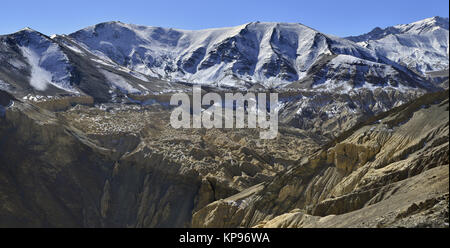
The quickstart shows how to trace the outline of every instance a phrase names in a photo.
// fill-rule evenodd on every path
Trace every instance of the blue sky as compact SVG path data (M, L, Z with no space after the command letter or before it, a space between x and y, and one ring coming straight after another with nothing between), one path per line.
M107 0L84 0L70 1L42 0L38 1L8 0L1 3L0 34L12 33L27 26L46 34L67 34L88 26L102 22L115 20L129 23L187 29L199 29L217 27L234 26L253 21L288 22L299 22L325 33L343 36L362 34L377 26L384 27L403 23L407 23L433 16L449 17L449 0L339 0L331 1L311 0L307 1L293 0L224 0L220 1L210 0L167 1L159 0L148 1L140 0L123 0L119 1Z

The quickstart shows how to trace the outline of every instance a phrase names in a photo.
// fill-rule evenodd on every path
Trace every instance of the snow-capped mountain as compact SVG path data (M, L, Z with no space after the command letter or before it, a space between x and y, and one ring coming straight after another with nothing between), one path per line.
M99 102L109 101L119 94L130 93L144 94L151 93L158 93L177 89L182 87L155 79L130 70L115 63L98 57L62 36L49 37L31 29L27 28L10 35L0 36L0 88L13 93L20 98L26 97L30 95L50 98L59 95L89 95Z
M325 34L298 23L266 23L254 22L235 27L198 30L181 30L168 28L141 26L116 22L107 22L88 27L68 35L56 35L49 37L31 29L25 29L13 34L0 36L0 86L22 97L31 94L48 96L62 94L93 96L96 101L108 101L121 94L152 94L186 89L186 84L203 84L211 87L244 89L260 87L295 90L332 91L348 92L362 88L369 89L389 87L402 91L412 89L432 90L436 88L422 73L448 68L448 18L431 18L414 23L376 30L358 37L341 38Z
M325 55L344 54L374 62L379 60L374 52L347 40L326 35L315 30L300 24L282 23L250 23L236 27L190 31L133 25L116 22L108 22L89 27L69 35L72 40L101 57L113 61L134 71L168 80L231 87L251 85L258 83L268 87L278 86L301 79L312 65Z
M77 93L79 92L70 84L71 73L72 69L69 60L65 53L63 53L60 47L44 36L28 28L27 28L15 34L15 38L22 54L25 58L26 63L30 66L31 71L29 80L31 86L37 90L42 91L46 90L49 85L50 85L68 92Z
M394 88L399 91L406 91L414 89L432 89L434 86L413 72L403 69L397 65L388 64L377 62L373 62L349 55L340 54L338 55L332 55L324 57L313 66L302 79L286 86L287 89L306 89L316 91L329 91L345 93L362 88L372 90L378 88L382 88L389 87Z
M38 91L55 91L77 93L77 90L70 85L72 67L67 57L62 51L52 40L45 36L28 28L26 28L18 32L8 36L0 36L0 57L1 61L0 74L5 85L13 83L15 88L31 88Z
M433 17L408 24L397 25L383 29L377 28L366 34L360 36L348 37L347 39L357 42L360 45L376 52L377 55L386 57L395 62L402 64L415 71L423 75L427 72L447 69L449 65L449 18Z

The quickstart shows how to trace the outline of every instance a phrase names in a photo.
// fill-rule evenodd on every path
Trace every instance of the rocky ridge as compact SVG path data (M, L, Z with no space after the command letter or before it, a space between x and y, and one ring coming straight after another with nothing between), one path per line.
M308 158L303 159L299 164L274 178L274 180L256 188L250 188L236 195L210 204L193 215L192 225L196 227L231 227L242 226L246 227L257 226L264 227L283 226L300 227L317 226L377 226L414 225L429 225L448 226L448 184L448 99L448 91L424 96L413 102L391 111L356 127ZM436 205L438 213L432 223L419 224L425 212ZM412 207L413 211L405 213L398 210L413 204L427 206L422 208ZM420 191L416 182L436 184ZM438 179L429 183L428 178ZM403 218L411 218L407 224ZM423 202L434 202L428 205Z

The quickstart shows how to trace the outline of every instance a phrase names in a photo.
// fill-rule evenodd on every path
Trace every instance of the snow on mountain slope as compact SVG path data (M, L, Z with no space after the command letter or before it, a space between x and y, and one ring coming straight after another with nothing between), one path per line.
M276 86L298 80L304 76L306 72L321 56L334 53L351 55L373 61L378 60L374 52L347 40L326 35L300 24L288 23L250 23L235 27L191 31L134 25L117 22L108 22L92 26L69 35L71 39L100 57L107 59L149 76L154 76L173 81L180 81L221 86L232 86L243 87L249 84L260 83L268 87Z
M16 35L19 41L18 45L30 68L30 73L29 82L31 86L37 90L42 91L46 90L49 84L66 91L74 93L79 93L70 83L71 72L71 65L66 55L61 51L59 47L50 40L39 33L30 29L25 29L20 32L16 33Z
M449 19L437 16L435 17L428 18L408 24L402 24L388 27L384 29L377 27L368 33L362 35L356 36L351 36L346 38L355 42L360 42L372 40L376 40L381 39L391 34L416 34L414 35L422 34L426 34L435 30L441 29L448 30L449 28Z
M110 83L114 87L125 93L139 93L140 91L135 88L127 82L124 78L119 75L115 74L105 70L100 70L100 71L105 77L109 84Z
M263 87L270 88L285 88L289 90L332 91L347 92L361 88L372 89L390 87L399 90L432 90L437 88L425 76L416 74L412 69L421 73L430 70L448 69L448 19L431 18L414 23L377 30L362 36L344 39L325 34L298 23L266 23L254 22L234 27L190 31L167 28L141 26L116 22L101 23L78 31L69 35L55 35L51 38L30 29L25 29L13 34L0 36L0 80L20 97L30 94L51 96L55 95L82 94L93 96L96 101L105 102L128 93L137 94L154 94L188 89L189 83L202 84L215 87L247 89Z
M54 96L64 97L68 96L89 95L99 102L108 102L127 93L140 94L145 94L175 91L186 88L187 86L175 83L169 84L165 81L152 78L120 65L104 56L98 56L84 47L74 42L67 36L54 35L50 38L36 31L27 28L12 34L0 35L0 77L1 87L6 89L17 97L30 99L41 98L50 98Z
M315 63L302 79L293 83L286 85L284 89L304 89L310 91L318 91L339 92L345 94L363 88L370 90L374 90L378 88L384 88L388 87L399 91L418 90L432 90L434 86L423 79L423 78L412 72L407 70L402 70L393 65L370 61L349 55L341 54L339 55L331 55L324 57Z
M448 55L449 47L449 18L433 17L408 24L404 24L386 28L385 29L377 28L366 34L360 36L348 37L347 39L357 42L362 46L375 51L377 55L386 57L395 62L402 64L415 71L423 75L427 72L447 69L449 66L449 59Z

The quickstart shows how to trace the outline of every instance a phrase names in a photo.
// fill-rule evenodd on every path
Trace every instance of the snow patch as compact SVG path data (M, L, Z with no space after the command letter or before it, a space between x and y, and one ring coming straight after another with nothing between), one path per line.
M66 43L65 42L65 46L71 50L76 53L84 55L83 54L85 53L76 47L71 45L70 45Z
M29 42L19 41L19 47L24 57L27 61L30 67L30 75L29 84L35 89L39 91L44 91L51 85L67 92L79 94L79 93L70 83L71 74L70 71L71 66L67 56L61 51L60 47L51 40L32 30L26 30L24 34Z
M11 89L11 85L9 83L5 82L4 81L0 79L0 90L9 91Z
M17 59L12 59L8 61L9 64L18 69L22 69L26 68L26 64L21 61Z
M118 75L105 70L100 69L99 71L102 73L110 84L125 93L140 93L140 91L131 85L122 77Z
M21 50L23 55L27 58L29 65L31 66L30 85L37 90L41 91L45 91L47 88L49 83L50 85L52 81L52 74L48 71L39 66L40 58L35 52L30 49L26 47L20 47Z

